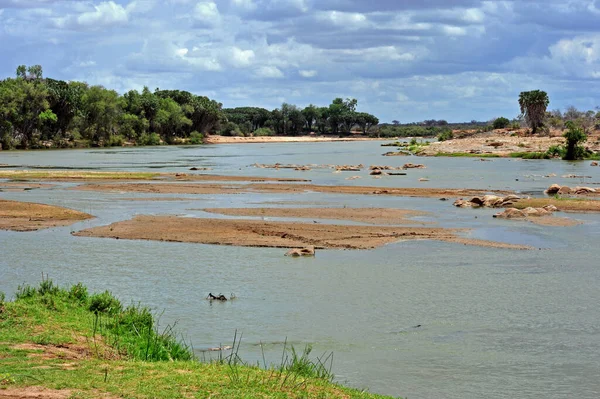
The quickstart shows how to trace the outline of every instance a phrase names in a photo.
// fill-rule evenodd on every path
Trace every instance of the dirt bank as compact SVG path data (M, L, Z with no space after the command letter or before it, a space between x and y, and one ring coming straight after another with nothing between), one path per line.
M277 217L294 218L345 220L379 225L430 224L407 219L411 217L427 215L427 213L418 211L386 208L209 208L211 209L202 209L207 212L233 216Z
M58 226L65 226L70 225L78 221L84 220L94 217L88 214L65 208L54 206L32 203L4 200L0 199L0 230L25 231L33 231Z
M436 240L461 243L467 245L478 245L517 249L530 249L529 247L460 238L456 234L465 230L436 228L412 227L349 226L308 223L296 223L270 222L251 220L204 219L196 218L183 218L172 216L138 216L131 220L85 230L75 233L76 236L165 241L260 247L294 248L310 245L322 249L370 249L401 240Z
M511 136L512 133L508 132L503 133L497 132L483 133L477 136L431 143L429 146L424 146L422 151L418 155L430 156L434 156L440 153L447 154L467 153L480 154L493 154L502 157L508 156L512 153L523 152L546 152L550 146L564 144L564 138L560 137L546 137L528 136L524 137L516 136Z
M36 189L45 189L55 187L55 185L50 184L36 183L32 183L28 182L24 183L10 182L0 182L0 191L5 192L15 192L26 191Z
M526 199L520 199L511 206L520 209L524 209L529 207L538 208L550 205L554 205L559 211L568 212L600 212L600 200L594 200L575 198L530 198Z
M314 192L338 194L371 195L385 195L415 197L448 198L478 196L490 193L501 195L509 195L509 191L495 191L468 189L407 188L394 188L359 186L328 186L305 184L262 184L258 183L241 185L229 184L217 184L157 183L130 183L108 184L86 184L72 188L76 190L95 191L138 192L143 193L178 194L235 194L252 192L267 193L291 193Z
M227 144L250 143L267 143L290 142L335 142L340 141L344 142L353 141L366 141L381 140L376 138L362 137L335 137L313 136L298 136L294 137L286 136L269 136L247 137L219 136L217 135L212 135L205 138L205 143L210 144Z

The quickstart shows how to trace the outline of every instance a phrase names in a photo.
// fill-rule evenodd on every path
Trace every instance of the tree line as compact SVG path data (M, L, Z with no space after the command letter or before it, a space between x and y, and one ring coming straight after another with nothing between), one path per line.
M312 104L302 109L287 103L272 111L263 108L249 107L223 109L222 104L206 97L179 90L149 90L146 86L141 92L131 90L122 95L113 90L83 82L57 80L43 77L42 67L38 65L27 67L23 65L17 68L16 78L8 78L0 81L0 149L20 148L25 149L52 146L58 147L119 146L127 142L138 145L177 144L184 143L199 144L206 134L241 135L296 135L314 132L322 134L346 134L357 128L364 134L380 122L374 115L357 111L357 100L336 98L328 107L318 107Z

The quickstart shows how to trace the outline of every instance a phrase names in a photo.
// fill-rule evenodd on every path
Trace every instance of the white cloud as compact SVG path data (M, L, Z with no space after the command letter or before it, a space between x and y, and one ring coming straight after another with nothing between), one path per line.
M572 39L564 39L559 41L549 48L552 58L568 62L578 63L582 62L586 64L592 64L600 61L600 35L587 35L583 36L579 36Z
M315 70L299 70L299 75L305 78L311 78L317 76L317 71Z
M196 4L193 14L195 19L199 21L209 25L213 25L219 22L221 16L218 8L216 4L212 1L208 2L203 1Z
M260 77L267 78L283 78L284 76L283 72L278 68L274 66L263 66L259 68L258 68L256 72L256 75Z
M246 67L252 64L255 57L255 54L253 50L243 50L237 47L233 47L231 50L231 56L230 60L232 65L236 67Z
M232 0L232 4L236 7L242 9L246 11L252 11L256 9L257 7L253 0Z
M358 13L351 13L335 11L329 11L318 14L317 18L322 21L329 22L336 26L338 26L352 29L361 27L368 23L368 19L364 14Z
M85 12L79 15L76 20L79 25L84 26L94 26L94 27L111 25L125 23L128 21L128 13L121 5L117 4L113 1L106 2L103 2L93 7L96 9L93 11Z

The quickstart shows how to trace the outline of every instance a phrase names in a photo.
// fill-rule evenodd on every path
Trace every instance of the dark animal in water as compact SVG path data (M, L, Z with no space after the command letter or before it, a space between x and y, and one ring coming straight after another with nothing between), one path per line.
M207 298L208 299L212 301L213 300L223 301L227 301L227 299L224 295L220 294L221 295L216 296L211 293L210 292Z

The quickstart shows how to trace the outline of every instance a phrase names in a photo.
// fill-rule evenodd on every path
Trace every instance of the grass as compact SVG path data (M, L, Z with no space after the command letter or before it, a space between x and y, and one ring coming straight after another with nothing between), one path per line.
M159 177L160 173L140 172L115 172L93 171L73 171L51 170L36 171L22 170L6 170L0 172L0 179L24 180L41 179L53 179L92 180L96 179L101 180L149 180Z
M512 158L531 159L551 159L552 157L546 152L515 152L508 155Z
M519 200L512 206L518 209L523 209L528 207L539 208L548 205L555 205L560 211L571 212L600 212L600 200L593 200L582 198L572 198L556 196L555 197L543 198L532 198Z
M490 154L482 153L484 154L469 153L461 152L451 153L439 152L434 155L437 157L463 157L484 158L500 158L501 156L497 154Z
M240 337L234 337L234 349L230 355L208 363L196 360L190 347L176 338L173 328L169 327L161 331L157 330L156 321L149 309L136 305L126 307L109 292L89 294L85 286L78 284L66 289L58 287L50 280L43 278L39 286L20 286L14 301L6 301L0 294L0 329L2 336L0 343L0 389L18 390L33 386L63 391L65 397L78 398L93 398L105 396L128 398L206 398L210 397L233 398L338 398L381 399L385 397L343 387L331 382L332 355L310 360L310 347L299 353L293 348L284 349L281 366L269 368L264 361L264 368L246 365L238 356Z

